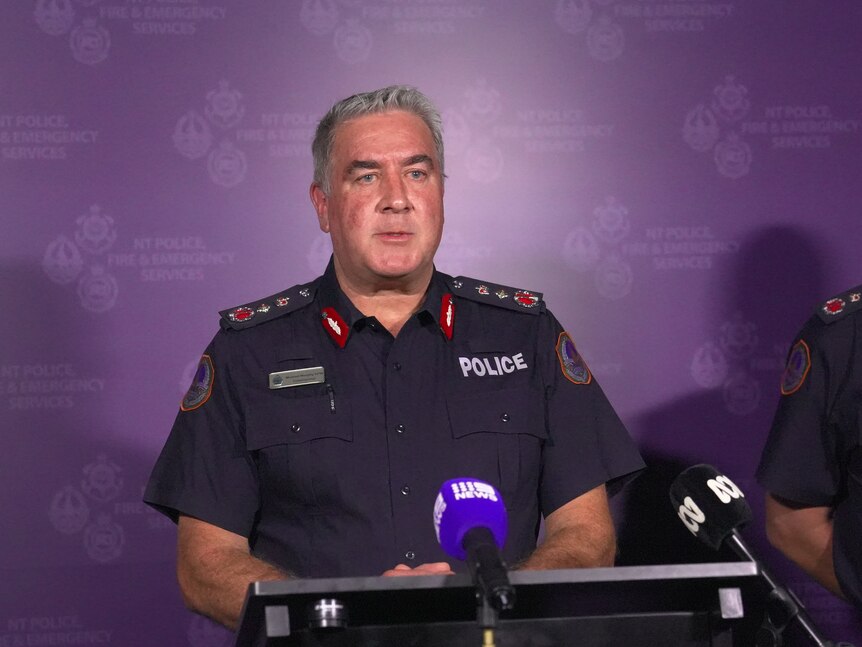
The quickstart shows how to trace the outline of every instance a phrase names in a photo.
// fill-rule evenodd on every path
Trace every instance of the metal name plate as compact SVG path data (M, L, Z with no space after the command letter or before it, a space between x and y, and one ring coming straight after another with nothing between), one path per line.
M277 389L320 383L325 382L325 375L323 366L318 366L277 372L269 374L269 389Z

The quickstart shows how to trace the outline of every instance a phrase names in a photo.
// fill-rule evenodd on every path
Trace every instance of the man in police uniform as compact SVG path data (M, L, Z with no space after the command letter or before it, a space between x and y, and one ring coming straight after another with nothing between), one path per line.
M768 537L773 544L829 590L862 608L862 449L862 285L823 303L800 333L791 349L781 383L781 398L757 473L758 480L766 490L766 520Z
M612 565L616 542L606 494L643 465L638 452L569 338L536 293L438 273L432 263L443 229L443 148L439 115L424 95L411 88L397 86L351 97L333 106L318 127L313 146L315 176L309 193L323 231L331 235L334 254L323 277L222 313L222 328L206 351L146 490L145 500L178 521L178 577L186 604L226 625L235 627L249 581L295 577L447 574L465 565L448 563L435 538L431 514L439 486L447 479L466 476L488 481L502 491L511 528L503 556L511 564L530 569ZM535 536L544 515L547 539L537 549Z

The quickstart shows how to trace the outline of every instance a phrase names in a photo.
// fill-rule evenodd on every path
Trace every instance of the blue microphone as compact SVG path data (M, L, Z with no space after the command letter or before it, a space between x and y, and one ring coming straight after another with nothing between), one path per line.
M501 556L500 551L505 543L507 531L507 515L501 496L491 484L472 478L456 478L446 482L442 485L434 506L434 525L438 541L445 552L456 559L467 561L475 586L496 611L514 608L515 591L509 580L507 567Z

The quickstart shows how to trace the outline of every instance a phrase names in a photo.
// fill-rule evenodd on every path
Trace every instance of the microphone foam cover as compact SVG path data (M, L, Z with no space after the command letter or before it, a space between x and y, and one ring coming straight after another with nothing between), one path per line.
M713 549L718 550L722 542L736 528L752 520L752 513L741 490L729 478L710 465L700 464L691 467L680 473L671 486L669 494L671 501L681 520L692 533Z
M507 514L502 498L499 493L492 485L474 478L464 477L448 480L441 487L434 508L434 525L438 541L445 552L456 559L463 560L467 557L463 545L464 536L470 529L484 526L490 530L498 547L502 549L507 535Z

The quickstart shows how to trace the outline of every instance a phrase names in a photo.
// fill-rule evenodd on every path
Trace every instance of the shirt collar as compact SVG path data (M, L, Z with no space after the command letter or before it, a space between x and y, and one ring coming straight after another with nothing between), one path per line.
M337 279L334 267L334 257L331 256L318 288L318 292L320 309L331 307L339 313L352 330L356 323L366 318L345 295L341 289ZM447 284L447 275L439 272L435 268L427 291L417 315L422 323L433 323L439 326L441 315L441 303L444 295L449 292Z

